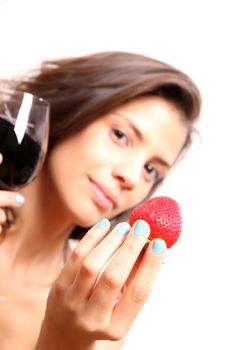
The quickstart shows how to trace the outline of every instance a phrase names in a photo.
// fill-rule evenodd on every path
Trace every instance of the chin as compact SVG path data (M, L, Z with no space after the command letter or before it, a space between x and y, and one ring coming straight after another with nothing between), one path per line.
M94 208L91 208L85 209L83 206L82 209L77 210L74 209L69 212L71 212L72 220L76 226L80 226L85 228L89 228L93 226L99 221L103 218L106 217L104 214Z
M72 221L76 226L80 226L86 228L92 227L94 225L104 218L108 218L109 219L115 216L114 209L102 208L90 198L86 195L81 192L78 197L74 196L73 192L70 196L66 196L66 198L64 198L65 210L68 211L70 217Z

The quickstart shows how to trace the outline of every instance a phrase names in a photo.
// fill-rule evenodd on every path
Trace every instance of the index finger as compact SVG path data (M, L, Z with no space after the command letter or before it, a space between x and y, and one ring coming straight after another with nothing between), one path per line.
M21 194L11 191L7 191L3 190L1 191L0 192L0 208L9 207L16 207L21 206L24 202L24 198Z

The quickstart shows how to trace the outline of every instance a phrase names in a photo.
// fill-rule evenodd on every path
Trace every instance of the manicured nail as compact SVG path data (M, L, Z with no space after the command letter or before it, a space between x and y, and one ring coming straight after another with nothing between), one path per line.
M156 239L153 243L152 249L155 255L160 255L166 248L166 244L164 240L160 239Z
M126 222L124 222L120 224L117 228L117 232L118 232L123 235L125 235L130 232L131 226Z
M104 219L101 220L97 225L97 227L102 229L103 228L107 226L109 222L109 220L104 218Z
M141 220L139 220L139 222L138 220L134 229L134 233L138 236L142 236L145 235L148 230L148 225L145 221Z
M17 205L21 206L24 202L24 198L21 194L17 194L16 197L16 201Z

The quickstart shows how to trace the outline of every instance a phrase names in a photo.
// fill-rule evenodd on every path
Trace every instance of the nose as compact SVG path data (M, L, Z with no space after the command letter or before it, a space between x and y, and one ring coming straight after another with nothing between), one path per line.
M129 159L119 163L113 168L113 176L119 181L121 186L126 189L131 190L135 188L136 187L140 180L142 171L142 167L139 161L134 161Z

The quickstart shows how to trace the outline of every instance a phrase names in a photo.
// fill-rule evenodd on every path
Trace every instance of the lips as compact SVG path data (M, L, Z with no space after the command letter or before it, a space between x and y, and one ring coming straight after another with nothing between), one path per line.
M106 187L99 183L95 181L91 178L89 176L89 179L93 196L93 198L96 204L101 208L105 210L110 210L116 207L117 199L117 197Z

